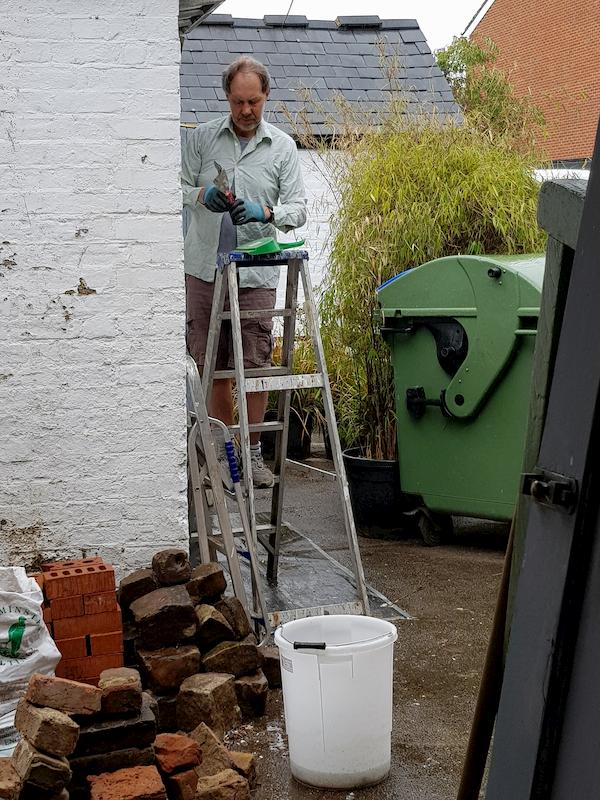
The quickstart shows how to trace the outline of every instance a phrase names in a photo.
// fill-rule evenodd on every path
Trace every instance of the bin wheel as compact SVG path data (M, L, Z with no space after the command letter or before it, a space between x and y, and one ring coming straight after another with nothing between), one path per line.
M425 545L431 547L438 546L444 543L451 537L453 530L453 524L451 515L432 512L428 510L421 510L418 523L419 530Z

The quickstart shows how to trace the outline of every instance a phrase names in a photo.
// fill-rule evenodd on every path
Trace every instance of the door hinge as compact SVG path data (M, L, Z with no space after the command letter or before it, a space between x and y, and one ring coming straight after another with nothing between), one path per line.
M574 512L578 498L578 484L574 478L542 469L538 469L535 473L526 473L522 475L521 494L530 496L537 502L543 505L559 508L569 513Z

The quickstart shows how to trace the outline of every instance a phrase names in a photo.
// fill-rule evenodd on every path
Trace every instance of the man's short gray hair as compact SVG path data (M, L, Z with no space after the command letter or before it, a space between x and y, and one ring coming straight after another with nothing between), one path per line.
M224 70L222 78L222 86L226 95L230 95L231 84L235 76L239 73L254 73L260 78L262 92L267 95L270 90L270 76L266 67L262 64L253 58L248 56L241 56L237 58Z

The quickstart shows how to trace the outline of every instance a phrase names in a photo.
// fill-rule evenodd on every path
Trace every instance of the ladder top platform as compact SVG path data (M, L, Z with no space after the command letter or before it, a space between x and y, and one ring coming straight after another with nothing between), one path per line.
M299 260L306 261L310 258L307 250L293 250L289 249L276 253L257 255L253 255L240 252L218 253L217 258L217 265L221 268L225 267L232 262L240 262L247 266L270 266L287 262L291 260Z

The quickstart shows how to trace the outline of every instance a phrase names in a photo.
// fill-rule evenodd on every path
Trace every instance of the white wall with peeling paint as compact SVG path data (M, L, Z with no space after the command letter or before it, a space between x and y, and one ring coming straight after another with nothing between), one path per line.
M0 46L1 91L0 126L0 564L29 564L38 558L98 553L124 570L145 564L160 546L187 545L184 380L184 306L180 192L178 0L15 0L4 8Z

